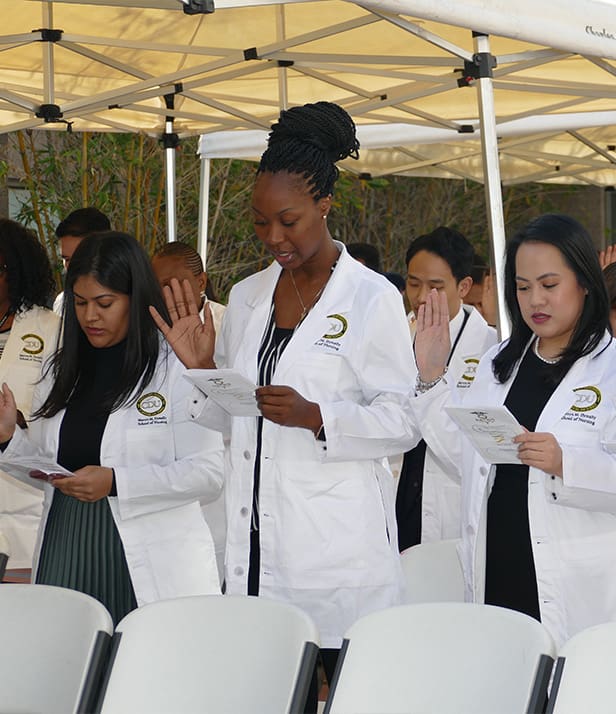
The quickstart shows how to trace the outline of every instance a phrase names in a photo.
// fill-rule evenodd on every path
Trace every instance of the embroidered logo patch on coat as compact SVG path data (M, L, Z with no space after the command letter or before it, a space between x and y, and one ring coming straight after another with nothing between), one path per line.
M42 353L44 349L44 339L33 333L29 333L22 336L21 339L23 343L22 348L23 352L29 355L38 355Z
M143 395L137 402L136 406L139 412L145 416L155 416L160 414L166 409L166 400L162 395L156 392L152 392Z
M596 387L591 385L576 388L572 391L576 394L575 400L570 409L575 412L587 412L593 410L601 403L602 397L600 390Z

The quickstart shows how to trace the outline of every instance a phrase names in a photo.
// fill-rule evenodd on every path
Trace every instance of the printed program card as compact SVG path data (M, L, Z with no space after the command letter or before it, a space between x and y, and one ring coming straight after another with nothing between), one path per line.
M183 376L232 416L261 416L258 408L255 395L256 385L235 370L229 369L212 369L202 370L192 369Z
M50 480L56 476L72 476L74 474L50 459L46 459L42 457L13 455L0 461L0 468L4 471L18 478L27 477L42 480Z
M475 406L471 407L455 406L446 406L445 410L461 429L482 457L491 464L521 464L518 454L518 445L513 443L513 437L524 433L524 429L505 406L493 406L487 407Z

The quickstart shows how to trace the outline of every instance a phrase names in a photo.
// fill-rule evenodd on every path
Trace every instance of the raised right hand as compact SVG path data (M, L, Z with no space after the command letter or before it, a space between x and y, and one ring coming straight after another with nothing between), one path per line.
M419 308L417 318L415 342L415 356L420 377L425 382L430 382L436 379L444 373L451 348L449 329L449 314L446 294L433 289L428 294L425 302Z
M188 280L184 280L181 286L177 279L173 278L168 286L163 287L163 294L172 322L170 327L153 306L148 307L154 321L177 356L187 368L201 368L206 369L215 368L214 357L215 331L209 306L206 304L204 311L205 321L201 320L192 289Z
M15 431L17 420L17 409L14 395L6 383L3 383L0 393L0 443L9 441L13 436Z
M602 270L612 263L616 262L616 245L608 245L605 249L600 251L599 256L599 260Z

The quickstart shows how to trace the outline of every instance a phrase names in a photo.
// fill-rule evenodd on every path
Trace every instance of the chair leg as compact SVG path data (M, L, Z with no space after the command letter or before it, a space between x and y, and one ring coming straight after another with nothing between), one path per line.
M0 583L1 583L4 577L9 557L8 555L4 553L0 553Z
M544 654L540 656L526 714L545 714L548 699L547 695L550 678L554 664L553 658Z
M318 646L312 642L306 642L304 648L297 679L289 708L289 714L303 714L305 708L306 702L319 650Z
M553 714L560 685L563 673L565 662L565 657L558 657L554 671L554 675L550 691L546 710L546 714Z

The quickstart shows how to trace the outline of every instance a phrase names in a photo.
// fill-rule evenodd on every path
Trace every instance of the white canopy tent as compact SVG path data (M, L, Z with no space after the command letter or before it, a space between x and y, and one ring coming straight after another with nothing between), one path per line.
M213 15L184 16L179 0L12 0L10 12L4 12L0 44L0 132L24 128L61 128L71 121L74 130L141 131L156 135L188 134L240 129L267 129L283 107L325 98L345 106L359 125L405 123L419 132L440 129L459 138L481 127L481 162L493 238L495 264L498 268L504 242L498 158L500 127L536 116L538 141L555 133L545 119L616 111L616 6L613 0L519 0L514 8L504 0L366 0L361 4L332 0L218 0ZM574 157L598 171L616 161L609 128L599 136L583 122L568 131L557 152L528 149L523 176L552 174L595 183L598 176L558 157ZM410 161L406 171L425 171L432 157L404 149ZM443 143L444 150L456 155L468 142ZM439 170L457 173L455 162L438 162ZM515 138L507 138L499 147L510 149ZM174 205L170 182L168 204ZM471 36L471 30L491 35Z

